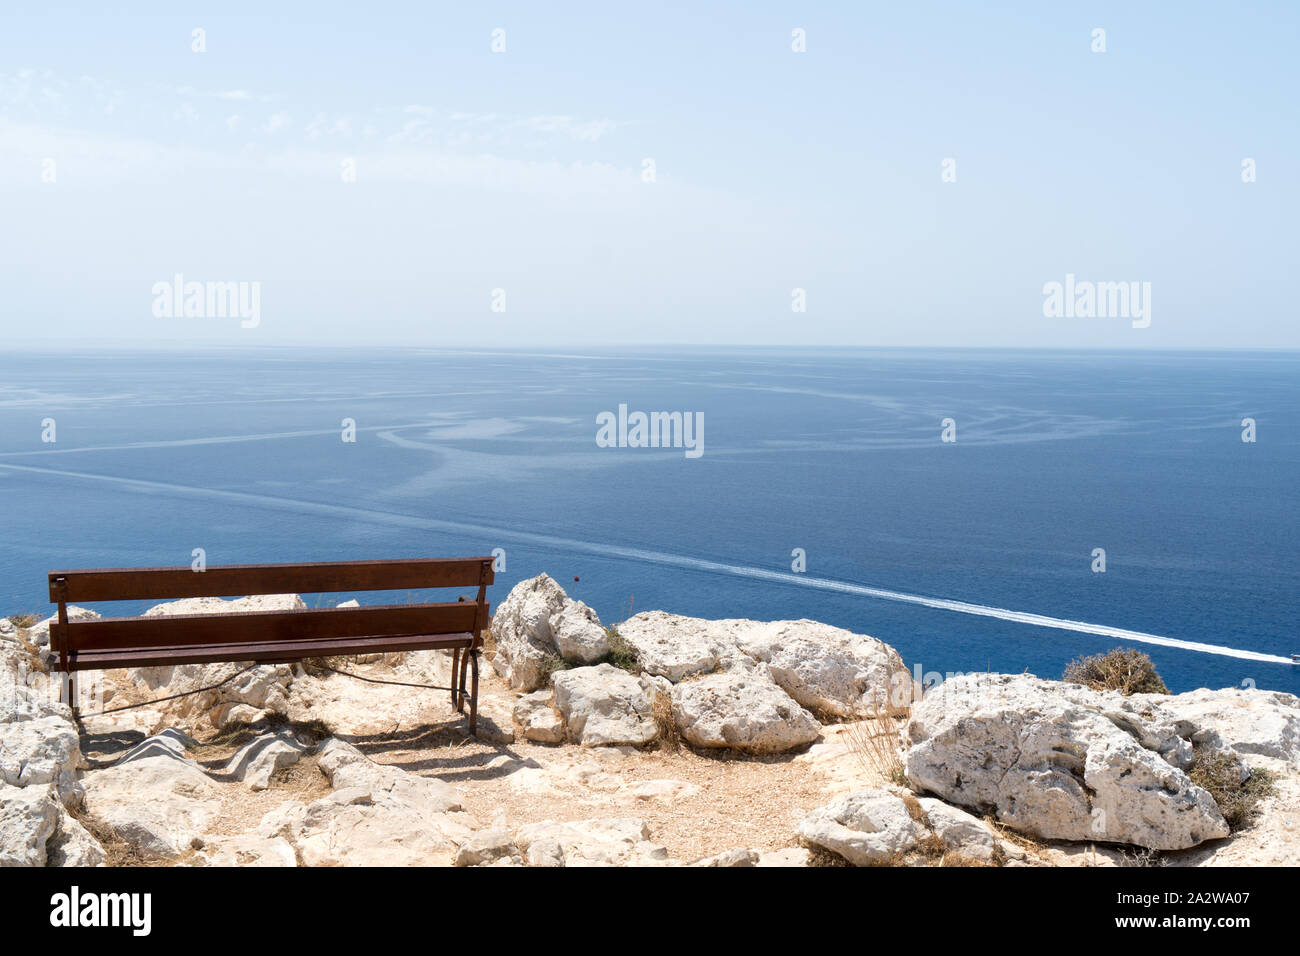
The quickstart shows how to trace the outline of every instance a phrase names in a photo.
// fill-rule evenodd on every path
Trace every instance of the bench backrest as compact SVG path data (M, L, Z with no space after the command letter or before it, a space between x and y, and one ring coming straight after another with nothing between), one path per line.
M59 606L58 620L50 626L51 649L59 652L61 665L66 668L68 651L217 643L259 643L317 638L472 633L476 641L489 622L485 588L494 582L493 557L216 566L198 572L189 567L65 570L49 571L50 599ZM241 596L286 593L319 593L417 589L477 586L476 601L224 614L90 619L68 622L67 603Z

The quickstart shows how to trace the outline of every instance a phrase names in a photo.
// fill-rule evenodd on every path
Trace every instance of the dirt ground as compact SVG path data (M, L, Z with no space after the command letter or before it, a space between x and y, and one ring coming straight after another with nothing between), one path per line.
M335 675L325 689L344 698L333 703L361 714L367 702L381 715L400 697L409 711L411 699L420 700L412 718L364 733L335 727L335 734L377 762L453 784L460 790L467 810L484 826L504 822L511 830L533 822L580 820L599 817L635 817L646 821L652 841L664 845L674 860L689 861L736 847L770 850L794 846L796 826L807 812L848 789L880 783L833 726L821 742L802 752L751 757L727 751L694 750L687 745L640 750L628 747L583 748L574 744L496 743L468 736L466 718L453 712L445 693L360 683ZM290 800L312 801L330 792L328 784L311 756L277 774L270 789L258 793L237 785L223 788L222 833L252 831L266 813ZM91 767L106 766L145 737L148 732L127 713L122 722L91 721L81 745ZM211 773L218 773L229 757L265 727L192 734L201 744L189 754ZM506 725L515 696L488 666L483 669L482 708ZM328 733L322 726L287 724L309 739L323 740ZM373 677L397 676L385 664L350 668Z

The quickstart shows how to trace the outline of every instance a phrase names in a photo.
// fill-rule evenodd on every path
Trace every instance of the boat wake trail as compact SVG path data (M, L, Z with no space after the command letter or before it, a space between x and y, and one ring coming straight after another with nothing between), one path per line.
M121 485L143 491L161 492L182 497L225 500L246 505L364 521L375 524L479 536L495 541L523 543L638 562L674 567L909 604L1018 623L1266 663L1292 665L1289 657L1167 637L1138 631L953 600L923 596L825 578L716 561L689 556L467 523L420 517L391 512L245 492L203 488L156 481L1 463L0 469Z

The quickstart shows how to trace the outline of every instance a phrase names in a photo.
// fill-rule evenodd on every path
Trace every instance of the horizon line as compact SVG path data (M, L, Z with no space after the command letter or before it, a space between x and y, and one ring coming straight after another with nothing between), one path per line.
M177 343L93 340L73 342L32 339L6 342L0 352L75 351L173 352L188 350L263 351L379 352L388 351L444 353L526 354L553 355L581 350L600 352L622 352L635 350L684 351L793 351L810 352L830 350L885 352L919 351L936 353L951 352L998 352L1145 355L1168 353L1240 354L1245 353L1300 353L1300 345L1258 346L1031 346L997 345L864 345L841 343L813 344L690 343L658 342L602 343L561 342L550 345L496 347L489 345L448 345L405 343L376 343L372 344L275 342L256 344L240 344L211 340Z

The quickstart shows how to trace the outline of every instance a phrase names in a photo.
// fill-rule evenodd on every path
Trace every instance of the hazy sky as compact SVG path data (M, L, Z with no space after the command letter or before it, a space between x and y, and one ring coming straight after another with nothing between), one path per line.
M1297 5L1291 3L1025 4L710 3L135 3L110 16L102 3L6 2L0 12L0 316L3 342L519 346L709 343L1070 347L1300 347L1296 286L1300 145ZM1043 285L1070 275L1083 282L1150 282L1150 327L1136 329L1127 317L1045 317ZM188 281L259 282L258 326L227 317L158 318L153 287L179 273ZM806 290L806 313L791 310L795 288ZM1254 160L1256 182L1242 182L1244 159ZM956 182L943 182L944 160L955 159ZM806 52L793 52L794 30L805 30ZM1093 52L1095 28L1105 29L1105 52ZM495 29L504 30L505 52L492 52ZM504 312L492 310L494 288L504 290Z

